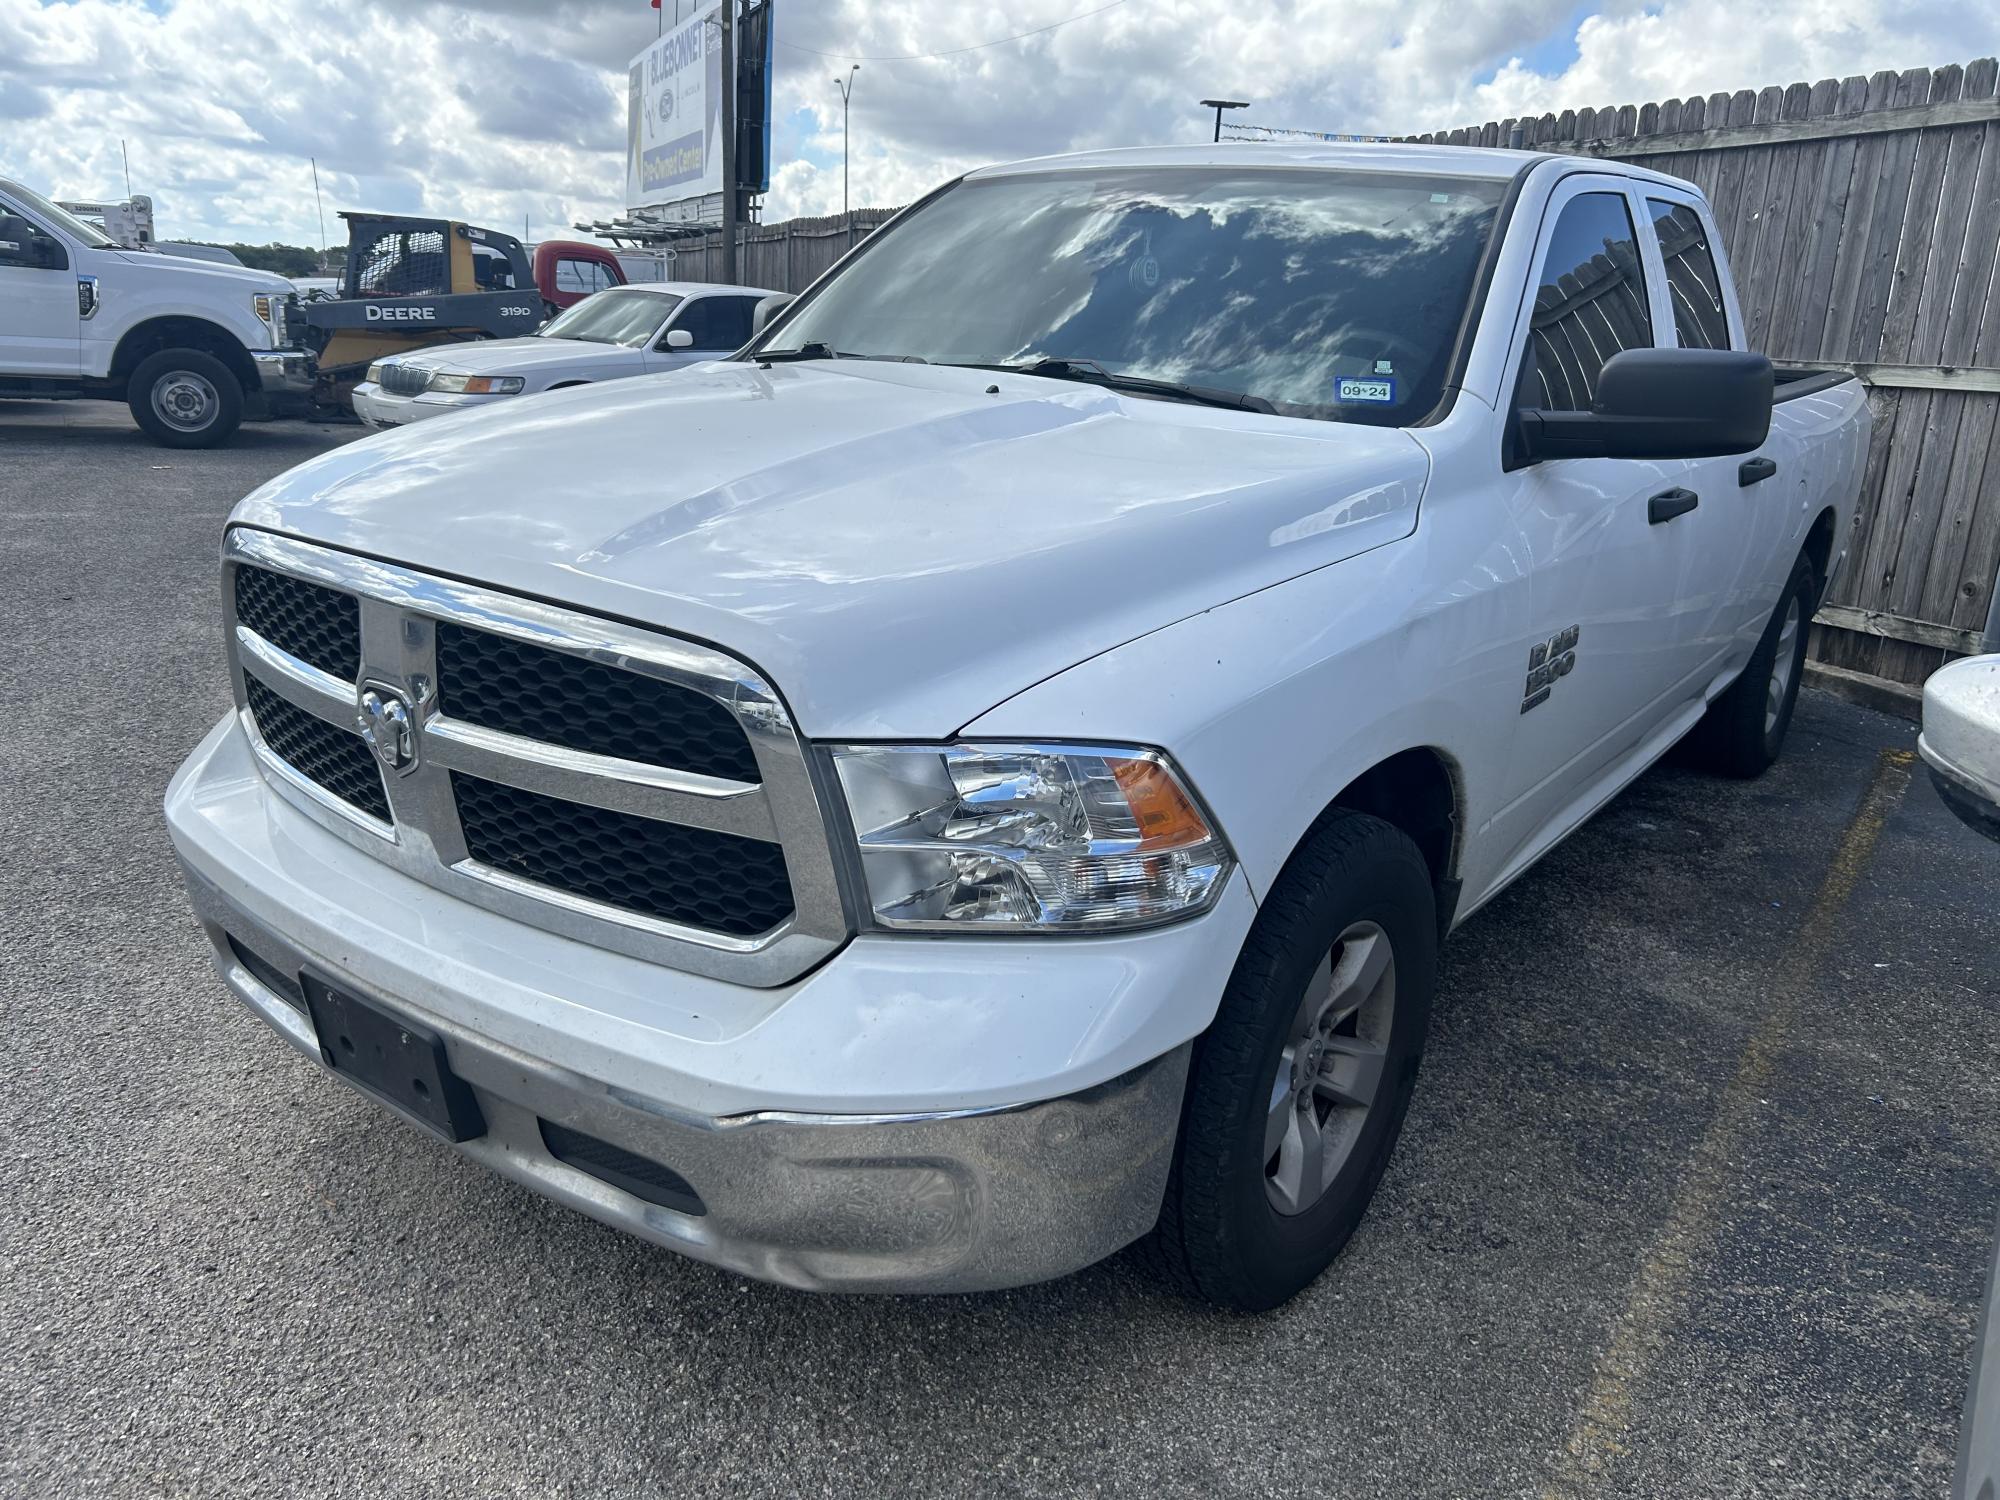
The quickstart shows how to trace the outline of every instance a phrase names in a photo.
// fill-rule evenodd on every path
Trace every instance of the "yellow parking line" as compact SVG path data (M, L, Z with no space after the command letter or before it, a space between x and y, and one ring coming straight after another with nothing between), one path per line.
M1684 1304L1695 1261L1713 1233L1731 1173L1762 1091L1804 996L1836 932L1836 919L1861 880L1887 818L1909 784L1914 753L1904 750L1882 751L1871 784L1835 855L1804 923L1783 954L1769 986L1766 1016L1748 1042L1711 1123L1695 1149L1666 1222L1635 1277L1627 1299L1542 1497L1551 1500L1587 1495L1616 1458L1625 1453L1635 1387L1661 1349Z

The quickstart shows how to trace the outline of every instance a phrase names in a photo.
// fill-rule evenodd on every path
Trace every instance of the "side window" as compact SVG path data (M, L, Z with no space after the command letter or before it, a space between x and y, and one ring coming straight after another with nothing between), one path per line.
M475 244L473 248L475 281L482 290L514 290L514 285L511 262L504 252L488 246Z
M693 349L699 351L733 351L748 341L752 302L745 298L718 295L703 297L684 306L673 326L687 330L693 337Z
M594 267L591 263L570 259L559 259L556 264L555 285L557 290L565 293L588 294L596 289L594 282L588 274Z
M59 242L41 231L29 220L17 214L4 202L0 202L0 266L24 267L42 269L64 269L67 265L67 256Z
M1691 206L1649 198L1648 206L1665 267L1678 345L1683 348L1729 349L1730 337L1718 272L1701 217Z
M1621 350L1653 346L1648 297L1633 223L1623 194L1591 191L1574 197L1560 212L1541 270L1518 400L1522 406L1574 411L1590 409L1604 363Z

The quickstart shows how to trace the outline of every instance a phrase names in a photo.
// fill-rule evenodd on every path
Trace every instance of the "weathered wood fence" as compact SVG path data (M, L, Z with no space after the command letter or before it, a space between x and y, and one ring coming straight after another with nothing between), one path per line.
M1848 566L1821 613L1813 651L1826 664L1914 684L1950 656L1983 648L2000 562L2000 311L1992 308L2000 230L2000 112L1994 59L1974 63L1599 109L1583 109L1406 137L1415 141L1558 151L1628 161L1693 181L1705 191L1715 210L1742 300L1749 344L1781 362L1847 365L1868 383L1876 427Z
M746 226L739 235L738 282L791 293L802 290L896 210L858 209L845 214ZM703 237L674 242L673 278L689 280L714 280L720 273L721 237L717 231Z

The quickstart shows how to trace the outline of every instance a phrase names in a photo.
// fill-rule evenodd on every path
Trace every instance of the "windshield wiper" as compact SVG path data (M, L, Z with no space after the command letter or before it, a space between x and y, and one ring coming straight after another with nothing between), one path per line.
M1266 414L1276 414L1276 406L1265 397L1211 387L1113 372L1097 360L1084 357L1051 357L1024 362L968 365L964 367L1098 384L1110 389Z
M808 360L848 359L925 364L930 362L923 357L911 354L868 354L834 350L824 342L810 341L796 348L765 351L749 357L756 362L762 364Z

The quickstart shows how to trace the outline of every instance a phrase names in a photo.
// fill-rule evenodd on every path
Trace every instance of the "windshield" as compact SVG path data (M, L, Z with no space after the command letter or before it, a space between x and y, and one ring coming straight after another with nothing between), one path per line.
M770 350L816 343L840 353L969 365L1026 364L1041 360L1086 360L1115 376L1140 376L1260 398L1284 414L1385 425L1415 422L1434 408L1506 184L1488 179L1299 170L1130 168L971 179L952 188L883 235L775 334Z
M595 293L564 311L539 331L542 337L573 339L637 348L647 346L654 340L682 299L675 295L624 289Z
M16 183L0 181L0 192L13 199L21 206L60 228L89 248L119 248L117 242L92 225Z

